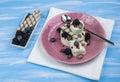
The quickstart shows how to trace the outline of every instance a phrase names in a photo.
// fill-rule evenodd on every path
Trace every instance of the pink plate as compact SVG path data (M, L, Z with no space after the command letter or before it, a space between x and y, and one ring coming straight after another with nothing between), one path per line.
M90 45L86 46L86 52L85 56L81 59L79 59L75 57L74 57L71 59L67 59L67 56L63 53L62 53L59 51L65 47L61 42L60 39L60 36L58 32L56 31L59 26L63 24L64 24L61 20L61 15L65 14L70 16L72 19L73 20L77 18L78 18L78 19L83 21L85 25L85 29L86 28L92 31L93 32L98 34L104 37L105 37L105 33L104 30L98 21L93 17L89 15L81 13L63 13L61 14L60 14L50 19L45 26L42 32L41 36L41 40L44 48L50 56L58 61L68 64L78 64L86 62L94 58L99 55L99 54L102 50L104 46L104 42L102 40L91 34ZM51 38L56 38L57 40L57 41L53 43L49 41L50 39Z

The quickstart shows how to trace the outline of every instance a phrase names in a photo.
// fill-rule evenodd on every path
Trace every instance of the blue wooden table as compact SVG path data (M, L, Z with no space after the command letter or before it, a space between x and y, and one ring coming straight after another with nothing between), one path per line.
M115 24L113 30L111 38L112 41L115 42L115 46L112 46L108 45L108 48L105 59L101 75L99 82L120 82L120 11L120 0L93 0L44 0L0 0L0 82L62 82L96 82L92 80L91 80L81 77L67 73L60 71L41 66L32 64L27 62L26 61L37 39L43 25L47 17L50 7L54 7L71 11L77 12L81 12L96 16L98 16L115 20ZM19 25L23 18L25 14L29 12L32 12L37 9L41 10L42 14L42 16L38 25L26 49L21 49L14 47L11 46L10 43L16 31L16 29Z

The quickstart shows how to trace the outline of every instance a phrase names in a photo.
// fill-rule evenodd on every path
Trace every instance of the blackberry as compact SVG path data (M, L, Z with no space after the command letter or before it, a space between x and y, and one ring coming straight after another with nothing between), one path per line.
M30 27L29 31L33 31L34 27Z
M29 27L27 30L27 33L30 35L32 32L34 28L33 27Z
M72 53L71 49L69 48L65 48L67 49L64 49L63 53L65 53L65 55L71 55Z
M18 36L19 35L23 35L23 32L21 31L17 31L15 35Z
M30 29L30 27L25 28L26 31L29 31Z
M67 58L70 59L74 56L73 55L72 52L70 48L64 48L66 49L61 49L61 52L65 54L66 56L67 54Z
M60 33L61 29L62 28L57 28L57 32Z
M91 36L90 37L90 33L86 33L85 36L85 41L90 40Z
M55 38L51 38L50 41L51 42L56 42L56 39Z
M20 42L22 40L22 36L21 35L17 35L19 36L16 36L17 40Z
M21 46L25 46L27 42L27 40L26 39L22 39L19 45Z
M12 40L12 44L18 45L19 43L17 39L18 38L13 38Z
M32 32L33 31L30 31L26 33L29 35L30 36Z
M23 39L24 39L28 40L30 36L30 35L26 33L26 34L23 35Z
M68 35L70 35L66 32L63 32L62 35L62 37L67 38Z
M79 42L77 41L75 41L74 44L75 46L79 46Z
M28 26L27 28L25 28L24 32L23 30L24 33L28 33L30 28Z
M76 20L73 20L72 24L76 26L80 24L80 21L78 19L74 19Z

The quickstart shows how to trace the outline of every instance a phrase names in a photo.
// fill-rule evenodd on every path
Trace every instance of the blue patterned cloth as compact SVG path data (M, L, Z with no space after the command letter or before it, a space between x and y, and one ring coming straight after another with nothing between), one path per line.
M65 0L67 1L61 0L1 0L0 3L0 82L62 82L60 81L67 82L94 82L96 81L91 80L81 77L71 74L60 71L45 67L36 65L26 62L27 59L32 49L44 23L47 17L50 7L54 7L66 10L77 12L81 12L96 16L98 16L106 18L115 20L115 23L112 34L111 39L115 44L115 46L107 45L108 48L103 67L101 75L99 82L119 82L120 80L120 26L120 12L119 14L120 6L120 1L118 0L99 0L101 1L93 0ZM22 20L27 13L32 12L37 9L41 10L42 14L40 21L26 49L22 49L11 46L10 43L16 31Z

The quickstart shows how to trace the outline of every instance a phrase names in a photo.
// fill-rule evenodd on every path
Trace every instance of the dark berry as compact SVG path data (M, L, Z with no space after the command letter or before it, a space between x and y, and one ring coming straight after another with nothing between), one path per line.
M75 25L79 25L80 23L81 22L77 19L73 20L72 24Z
M70 48L65 48L67 49L64 49L63 54L64 52L67 56L68 55L72 54L72 52Z
M29 27L25 29L27 34L30 35L31 35L32 32L34 28L33 27Z
M31 29L28 27L24 29L27 31L29 31Z
M90 40L91 37L89 33L86 33L85 36L85 41Z
M21 35L17 35L19 36L16 36L17 40L20 42L22 40L22 36Z
M30 27L30 29L28 30L33 31L34 27Z
M16 37L18 35L23 35L23 32L21 31L17 31L16 33Z
M50 41L51 42L56 42L56 39L55 38L51 38Z
M19 45L21 46L25 46L27 42L27 40L23 39L22 39Z
M67 38L68 35L70 35L66 32L63 32L62 35L62 37Z
M59 34L61 32L61 28L58 28L57 31Z
M33 31L30 31L26 33L29 35L30 36L32 32Z
M29 32L29 27L25 28L26 29L22 32L26 33Z
M18 45L19 43L17 39L18 38L13 38L12 40L12 44Z
M27 40L29 39L30 35L26 33L26 34L23 35L23 38Z
M79 46L79 42L77 41L75 41L74 44L75 46Z
M61 52L65 54L66 56L67 54L67 58L70 59L73 57L72 52L70 48L64 48L66 49L61 49Z

